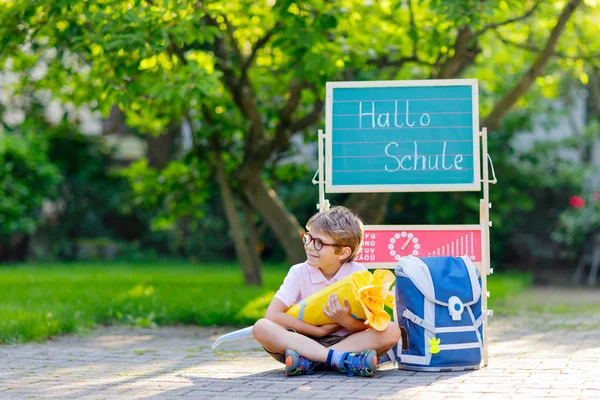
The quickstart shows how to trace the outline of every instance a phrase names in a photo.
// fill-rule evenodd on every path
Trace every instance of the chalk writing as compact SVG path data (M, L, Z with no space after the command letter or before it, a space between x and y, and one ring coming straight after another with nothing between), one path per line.
M371 116L371 126L365 128L373 128L377 127L382 128L390 127L390 113L386 112L377 114L375 111L375 102L365 102L361 101L359 104L359 128L363 129L362 122L363 116ZM399 117L398 108L399 101L395 100L394 103L394 108L393 119L394 127L399 128L406 126L411 127L415 126L416 121L409 117L410 111L410 100L405 100L405 115L404 122L398 123ZM419 120L419 126L427 126L432 122L428 113L421 113ZM363 103L370 104L371 112L365 111L363 112Z
M459 154L454 155L453 161L448 165L446 165L446 150L447 142L444 141L442 147L441 155L419 155L418 148L418 143L414 140L414 153L411 155L405 155L399 158L395 155L390 153L390 148L393 146L397 148L401 145L395 142L390 142L385 148L385 155L395 160L396 164L393 168L385 164L385 170L389 172L397 171L401 169L406 171L415 170L448 170L452 169L459 170L463 169L462 165L463 155ZM441 166L439 161L441 157Z

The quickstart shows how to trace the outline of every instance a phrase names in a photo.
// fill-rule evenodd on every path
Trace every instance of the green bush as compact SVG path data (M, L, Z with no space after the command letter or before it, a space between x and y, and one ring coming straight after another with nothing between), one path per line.
M24 254L20 251L15 254L15 248L34 233L41 222L41 216L42 204L45 200L56 196L58 186L61 182L61 176L57 167L51 163L47 156L47 144L41 135L29 134L12 134L0 132L0 260L14 258L23 258Z
M127 206L132 191L127 180L119 176L113 157L114 151L105 145L101 137L90 136L79 133L74 126L64 121L54 127L38 121L45 129L47 159L54 164L63 178L58 186L46 220L38 226L32 253L37 260L96 260L120 258L154 260L158 254L169 254L169 235L159 232L151 232L150 227L152 213Z
M114 237L124 224L116 224L110 227L111 217L121 215L119 208L128 189L127 183L122 179L112 176L110 172L112 151L102 143L101 138L80 134L68 123L64 122L55 127L49 127L46 133L48 141L48 157L59 169L64 178L60 186L52 215L40 235L53 238L49 244L50 257L60 259L73 259L77 257L78 250L77 241L83 238Z
M570 207L565 210L560 214L557 226L552 235L554 240L561 245L561 256L566 259L577 260L580 256L585 244L585 240L593 238L593 233L600 231L600 189L596 189L599 191L589 193L587 197L576 196L572 196L570 200Z

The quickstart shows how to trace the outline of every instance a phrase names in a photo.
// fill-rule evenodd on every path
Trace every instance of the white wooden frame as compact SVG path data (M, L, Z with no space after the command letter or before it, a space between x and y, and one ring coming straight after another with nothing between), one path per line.
M489 229L491 225L489 217L489 211L492 205L489 200L489 183L496 184L496 179L489 181L489 169L487 142L487 128L483 128L479 131L478 97L474 92L473 125L475 134L473 142L475 181L474 185L453 185L451 190L450 185L446 185L442 188L437 185L392 185L373 187L377 185L343 186L332 187L331 158L332 145L331 141L333 88L348 87L435 86L450 86L471 85L477 92L477 79L458 79L456 80L399 81L343 82L327 82L326 112L326 134L320 129L318 133L318 181L313 179L313 183L319 185L319 202L317 207L321 212L329 209L329 202L325 197L326 192L334 193L341 192L400 192L443 191L483 191L483 197L480 201L480 223L476 225L436 225L422 226L421 230L430 229L435 226L442 230L460 230L460 226L467 230L480 229L481 235L482 263L474 263L481 270L482 290L482 302L484 341L482 359L483 368L488 365L488 316L494 314L488 308L487 299L490 295L487 289L487 276L493 272L490 263L490 238ZM371 225L369 229L375 228L388 229L395 226L383 226ZM419 229L413 225L401 225L414 230ZM483 164L480 164L480 153ZM482 176L479 174L481 166ZM371 265L378 268L373 262Z
M332 193L361 192L406 192L481 191L479 140L478 83L477 79L454 79L452 80L413 80L391 81L362 81L326 82L326 122L325 137L329 139L326 143L325 161L326 165L326 178L325 183L327 192ZM333 93L334 88L359 88L382 87L421 87L424 86L471 86L472 94L473 151L474 165L474 183L462 184L447 184L441 185L429 184L385 185L332 185L332 145Z

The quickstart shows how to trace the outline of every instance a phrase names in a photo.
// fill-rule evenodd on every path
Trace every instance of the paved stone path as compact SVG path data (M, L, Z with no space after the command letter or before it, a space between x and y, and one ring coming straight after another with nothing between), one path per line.
M322 399L394 398L455 399L487 398L500 399L565 398L600 398L600 314L595 307L600 305L600 291L567 291L554 289L530 291L527 295L539 304L551 304L565 297L575 309L583 302L587 305L586 312L575 314L523 313L515 317L497 316L490 319L490 362L488 367L477 371L454 373L419 373L395 370L389 366L382 368L375 378L348 377L335 373L319 373L309 376L285 378L282 366L268 356L250 339L216 352L211 349L212 342L229 329L186 328L134 329L120 327L100 328L88 336L66 336L40 344L0 346L0 399L44 398L139 399L188 398L192 399L233 398L280 399L299 398ZM520 301L527 302L525 295Z

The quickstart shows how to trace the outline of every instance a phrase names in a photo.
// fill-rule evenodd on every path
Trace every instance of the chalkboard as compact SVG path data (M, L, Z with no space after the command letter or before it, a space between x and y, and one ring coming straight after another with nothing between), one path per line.
M373 81L357 82L328 82L326 97L326 192L332 192L480 191L480 171L478 93L477 80L471 79L451 80Z

